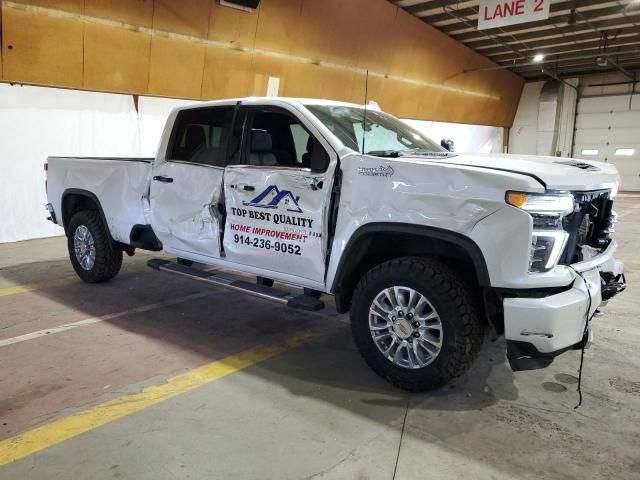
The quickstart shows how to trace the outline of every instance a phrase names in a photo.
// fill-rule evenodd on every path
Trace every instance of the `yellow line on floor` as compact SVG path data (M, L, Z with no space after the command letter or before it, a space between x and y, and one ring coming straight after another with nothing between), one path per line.
M69 280L63 280L55 281L44 283L39 283L18 285L10 287L0 288L0 297L8 296L12 295L41 289L45 288L49 288L57 286L64 285L71 282L71 276Z
M69 275L68 277L64 277L59 279L46 282L43 282L28 284L17 285L9 287L0 288L0 297L8 296L47 288L51 288L79 282L81 281L76 275ZM140 265L128 268L121 272L125 274L130 273L138 273L144 271L150 271L148 267Z
M10 463L106 424L232 374L294 348L321 334L320 329L309 329L290 336L283 340L268 344L261 345L194 369L170 379L165 384L148 387L137 393L129 394L98 405L87 410L55 421L0 442L0 466Z

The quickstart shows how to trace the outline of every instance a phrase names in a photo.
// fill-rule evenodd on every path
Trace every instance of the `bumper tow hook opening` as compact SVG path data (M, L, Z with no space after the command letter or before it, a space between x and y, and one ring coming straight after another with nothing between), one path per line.
M624 273L622 273L614 277L611 273L601 273L601 292L602 300L606 301L612 298L626 289L627 285L626 280Z

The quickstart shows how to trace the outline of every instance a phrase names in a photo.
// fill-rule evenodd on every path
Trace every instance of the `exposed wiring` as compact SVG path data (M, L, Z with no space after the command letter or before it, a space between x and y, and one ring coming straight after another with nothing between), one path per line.
M588 333L590 321L590 312L592 304L592 299L588 284L586 279L581 272L577 271L574 267L570 267L583 281L587 290L588 304L585 316L585 325L582 337L582 344L579 369L577 389L578 397L578 402L574 409L581 407L583 397L582 396L581 386L583 369L585 348L588 341Z
M399 441L398 446L397 454L394 468L392 480L395 480L399 459L401 448L405 430L407 416L410 405L411 400L411 396L407 396L407 403L404 415L402 427Z

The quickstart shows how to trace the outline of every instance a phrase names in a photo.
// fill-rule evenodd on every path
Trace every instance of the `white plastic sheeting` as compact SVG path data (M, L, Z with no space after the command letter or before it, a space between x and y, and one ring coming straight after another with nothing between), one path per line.
M149 97L139 97L139 110L138 119L139 123L140 145L141 156L151 157L155 157L166 121L169 114L173 108L186 105L193 104L198 102L186 100Z
M167 115L172 108L188 101L143 97L139 98L139 114L136 110L132 96L5 84L0 84L0 242L8 242L63 234L62 229L47 221L44 206L46 201L44 164L47 156L154 156Z
M404 121L439 144L442 139L449 139L454 141L455 149L456 152L474 153L502 153L503 143L503 128L490 126L426 121L405 119Z

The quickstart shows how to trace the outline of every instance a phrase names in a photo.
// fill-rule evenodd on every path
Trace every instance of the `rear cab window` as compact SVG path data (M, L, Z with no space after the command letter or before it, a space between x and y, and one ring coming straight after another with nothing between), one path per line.
M169 161L181 161L221 167L226 166L227 150L227 145L234 113L235 106L215 106L189 109L183 110L178 114L175 122L167 157Z

